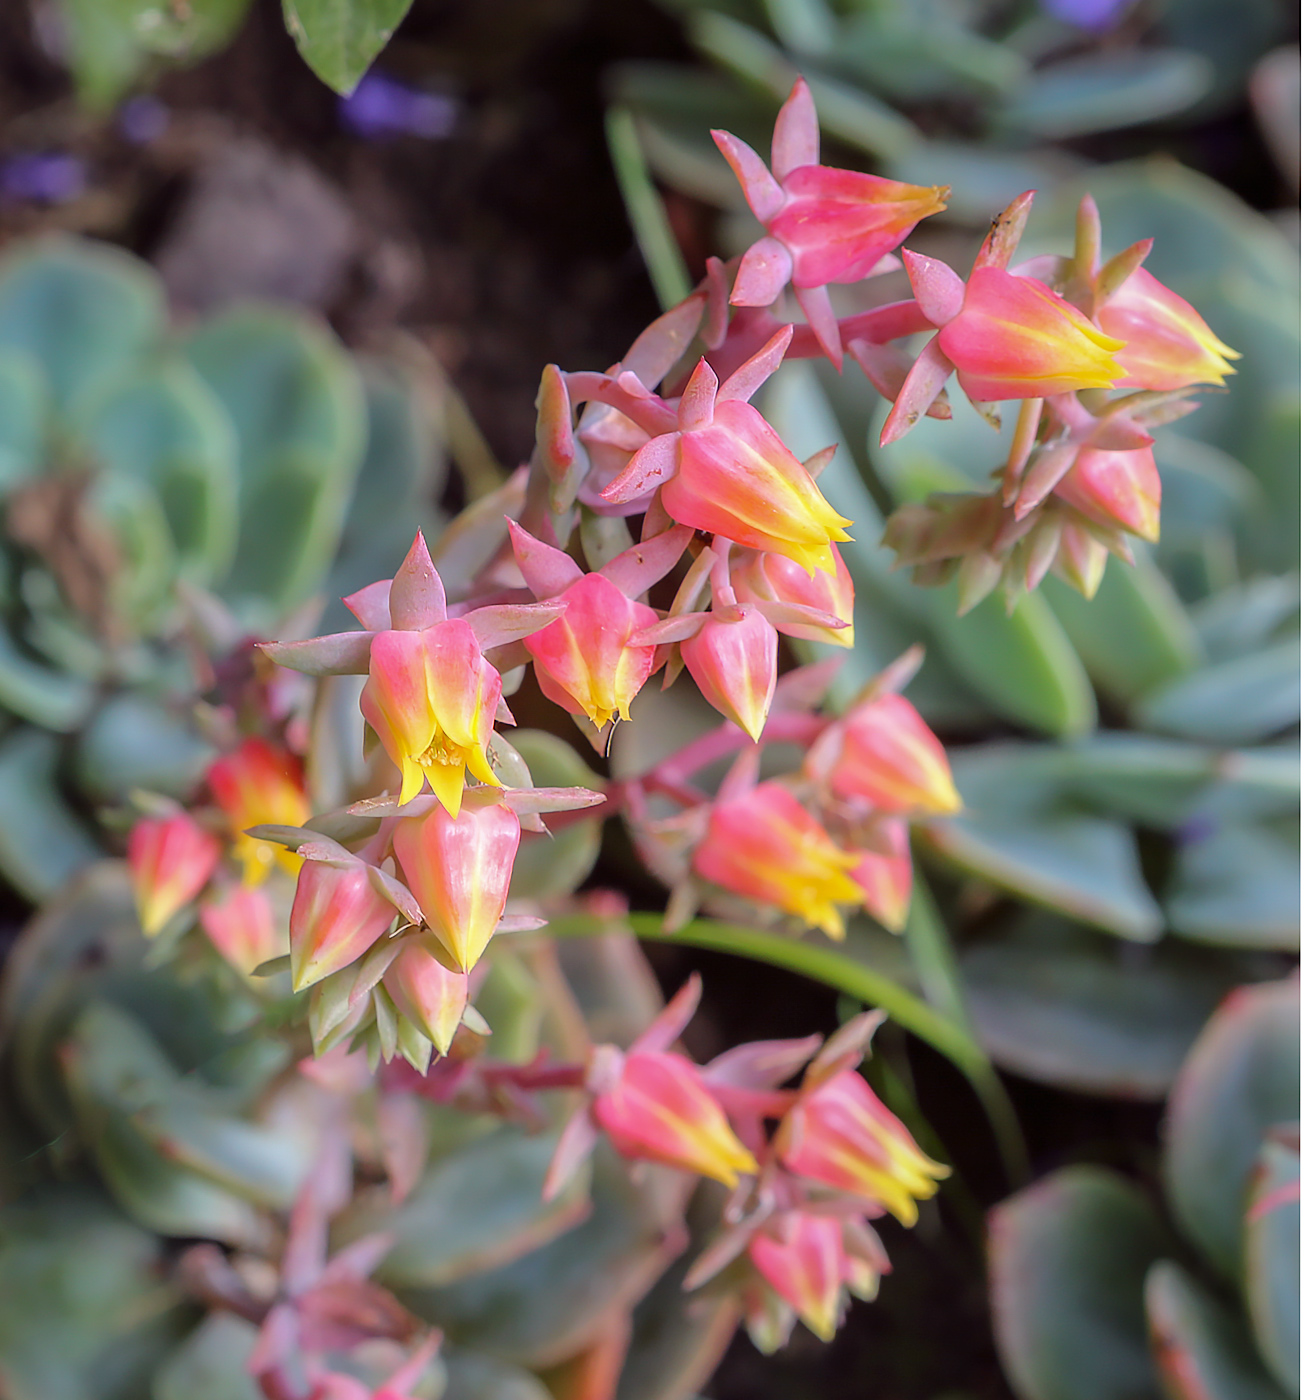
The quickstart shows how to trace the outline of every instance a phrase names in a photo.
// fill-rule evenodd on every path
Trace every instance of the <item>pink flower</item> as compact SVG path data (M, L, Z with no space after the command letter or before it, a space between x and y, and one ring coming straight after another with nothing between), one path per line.
M1069 470L1054 488L1054 494L1095 523L1120 527L1150 542L1159 539L1161 483L1151 447L1114 451L1084 446L1077 454Z
M843 347L825 285L860 281L870 275L878 264L910 234L920 219L946 208L947 187L922 187L819 164L819 124L808 85L799 77L779 114L773 134L772 173L750 147L726 131L712 131L712 136L740 182L752 211L768 231L743 257L730 300L738 306L770 306L791 280L801 306L828 357L840 366Z
M776 782L763 782L752 790L712 805L706 835L693 856L693 870L701 877L757 903L773 905L836 938L844 935L844 921L838 904L860 904L863 892L850 875L859 859L839 849L827 832L787 788Z
M695 634L681 643L683 661L709 703L758 742L764 728L777 682L778 633L758 608L746 604L709 615Z
M487 805L466 805L455 818L439 805L424 815L400 819L394 828L394 852L402 872L430 928L461 971L468 972L478 961L503 915L520 835L520 820L509 806L494 802Z
M270 900L262 889L239 884L202 905L199 912L200 925L218 952L240 972L249 975L261 964L282 955L285 951L284 937L278 928Z
M300 868L290 919L290 957L294 991L300 991L356 961L377 941L393 922L396 908L375 888L368 866L360 861L345 865L308 858Z
M404 945L384 973L383 982L399 1011L430 1040L441 1055L446 1054L466 1009L469 993L468 973L449 969L423 937L404 939Z
M854 585L837 545L830 545L834 568L832 573L820 571L810 574L792 560L780 554L752 552L733 572L733 580L740 602L775 601L817 610L846 623L839 629L791 619L773 619L777 628L786 635L807 640L822 641L848 648L854 645Z
M851 872L852 877L862 890L864 908L891 932L899 933L904 929L911 904L913 876L908 830L905 821L889 820L881 825L880 834L886 850L861 849L852 853L859 856L859 862Z
M129 875L142 928L147 936L155 936L171 918L195 898L207 883L220 858L221 848L218 840L183 811L167 817L142 819L133 827L128 840L127 857Z
M259 884L277 863L292 873L298 870L299 857L290 851L244 834L250 826L267 825L302 826L311 816L301 762L295 755L260 738L247 738L232 752L216 760L206 772L210 792L227 817L235 840L234 855L243 864L246 884Z
M1125 343L1115 356L1127 375L1116 386L1168 391L1201 384L1223 385L1226 376L1236 372L1227 360L1241 357L1217 337L1193 307L1140 266L1098 308L1097 319L1103 332Z
M928 1199L937 1191L937 1179L948 1175L948 1169L923 1155L904 1125L880 1101L856 1069L845 1068L823 1078L808 1076L798 1099L781 1123L774 1144L784 1166L796 1175L880 1204L909 1227L918 1219L917 1199Z

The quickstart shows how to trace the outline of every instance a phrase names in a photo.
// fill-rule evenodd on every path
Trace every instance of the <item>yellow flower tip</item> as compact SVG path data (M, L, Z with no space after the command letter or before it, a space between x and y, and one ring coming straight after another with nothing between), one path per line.
M424 771L435 796L450 817L457 818L460 812L464 790L465 766L463 762L448 763L435 761L429 764Z

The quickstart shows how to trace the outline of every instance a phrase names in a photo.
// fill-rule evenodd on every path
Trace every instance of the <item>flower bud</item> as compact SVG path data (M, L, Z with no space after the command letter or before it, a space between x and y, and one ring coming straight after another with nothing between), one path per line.
M374 889L365 864L361 863L342 867L307 859L300 868L289 922L291 966L294 991L300 991L352 963L377 941L394 920L395 907Z
M129 875L142 928L147 937L156 935L172 917L200 893L215 869L221 853L220 842L185 813L180 812L164 818L144 818L135 824L128 839L127 856Z
M681 644L682 659L706 700L758 743L767 718L777 682L778 633L755 607L747 605L729 610L739 615L736 620L709 615L698 632Z
M830 545L834 568L832 574L818 569L812 575L786 556L773 553L752 553L732 572L731 580L741 603L771 600L800 605L831 614L847 623L846 627L837 629L789 622L780 623L780 628L786 635L807 640L821 641L848 648L854 645L854 585L837 545Z
M893 820L883 824L882 833L889 851L860 850L853 853L859 857L859 862L852 871L852 877L861 888L865 910L891 932L900 934L905 926L911 902L913 875L907 825L903 821Z
M1089 388L1109 388L1124 378L1125 370L1112 356L1123 348L1123 342L1105 334L1072 305L1039 282L991 266L976 268L966 285L962 310L939 331L938 347L956 368L961 387L974 402L1043 397Z
M501 694L501 676L484 658L472 626L463 619L447 619L419 631L386 631L377 633L371 642L369 676L361 698L361 711L402 776L400 803L407 803L421 791L427 778L435 795L452 817L460 811L466 769L485 784L501 785L489 763L486 750Z
M596 1096L591 1113L618 1152L628 1158L649 1160L702 1175L733 1187L741 1173L757 1172L755 1159L732 1132L724 1113L703 1082L699 1068L683 1056L667 1052L634 1052L622 1056L615 1082Z
M433 1043L440 1054L446 1054L467 1006L469 991L468 973L449 970L421 937L404 939L404 946L383 974L383 983L400 1012L409 1020Z
M792 1307L808 1328L823 1341L833 1340L843 1313L845 1298L843 1286L851 1271L844 1250L842 1221L795 1210L782 1212L754 1236L748 1246L748 1255L762 1277L779 1296Z
M782 1164L796 1175L879 1203L908 1227L918 1219L917 1199L930 1199L936 1192L938 1179L949 1175L949 1169L924 1156L903 1124L883 1105L856 1069L846 1069L801 1091L798 1100L782 1121L774 1142Z
M838 848L821 825L786 788L776 782L767 782L738 797L713 805L706 835L693 856L693 868L698 875L744 897L797 916L836 939L842 937L846 928L837 904L860 904L863 892L849 874L859 861Z
M245 883L252 885L262 882L277 863L293 874L300 867L300 857L284 848L246 835L247 828L259 825L301 826L312 816L300 761L295 755L260 738L247 738L238 748L215 761L208 770L207 781L214 798L227 816L235 839L234 854L243 866Z
M629 705L652 673L656 651L654 645L638 646L630 644L630 635L659 621L653 609L630 598L601 573L590 573L568 587L560 596L568 604L565 614L523 641L535 661L537 678L544 694L571 714L584 713L599 730L617 717L629 719Z
M1126 375L1115 386L1167 391L1202 384L1223 385L1226 376L1236 372L1227 361L1240 355L1220 341L1194 308L1143 268L1136 268L1098 310L1097 320L1105 333L1126 343L1116 356Z
M681 433L678 448L678 471L662 488L662 503L672 519L692 528L718 534L746 547L778 553L794 561L808 573L836 571L830 544L849 539L844 527L852 523L830 507L810 474L756 409L737 398L717 401L711 424Z
M1070 469L1054 488L1055 495L1093 522L1110 526L1118 526L1150 542L1158 540L1160 527L1161 482L1151 447L1116 452L1084 446L1078 453Z
M201 927L219 953L240 972L249 975L260 965L282 955L285 951L284 938L277 926L271 902L263 890L240 884L200 907L199 918Z
M945 750L911 703L898 694L885 694L855 706L829 737L839 736L840 746L831 761L822 744L812 751L812 767L830 761L829 786L837 798L865 800L881 812L925 816L944 815L958 811L962 804L954 785Z
M520 823L515 813L503 804L466 808L455 818L439 807L420 817L402 819L396 824L393 841L396 858L430 928L462 971L469 972L479 959L501 919L509 890L512 868L520 838Z

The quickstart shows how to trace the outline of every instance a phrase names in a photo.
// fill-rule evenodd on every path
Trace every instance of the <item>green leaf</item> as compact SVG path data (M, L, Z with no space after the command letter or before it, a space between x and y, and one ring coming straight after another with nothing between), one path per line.
M1242 988L1227 1000L1204 1029L1182 1068L1170 1099L1164 1142L1163 1173L1171 1210L1186 1233L1226 1275L1235 1276L1239 1272L1244 1204L1261 1141L1272 1125L1298 1119L1300 1089L1299 984L1286 981Z
M439 1323L452 1345L488 1353L521 1366L549 1366L566 1359L591 1341L603 1317L620 1308L632 1306L679 1249L670 1228L678 1212L664 1170L653 1166L641 1187L630 1181L627 1167L601 1146L594 1159L593 1210L587 1219L549 1243L505 1265L440 1288L401 1290L401 1299L419 1315Z
M912 4L869 8L849 18L830 57L840 69L854 72L873 91L906 103L966 96L989 98L1019 89L1029 78L1028 62L1012 48L988 39L957 21L953 7L916 1Z
M42 665L20 650L4 625L0 622L0 706L35 725L59 733L72 733L84 722L95 702L95 688L84 680Z
M366 447L326 590L332 601L320 627L323 633L344 630L358 625L339 600L378 579L392 577L420 528L432 542L443 528L443 518L432 503L439 499L447 476L448 459L417 385L397 367L376 359L359 361L366 401Z
M550 1400L551 1393L543 1383L529 1371L494 1357L451 1348L443 1358L447 1373L447 1384L439 1400Z
M37 473L42 468L49 409L49 392L41 366L32 354L22 349L0 349L0 489L6 489Z
M822 75L817 67L805 61L800 72L808 81L819 115L822 131L874 156L897 157L923 141L922 133L909 120L859 87ZM715 11L707 10L690 14L687 27L689 40L698 51L780 101L786 100L799 72L787 55L756 29Z
M1149 827L1168 830L1187 821L1214 788L1217 779L1232 777L1240 757L1198 745L1125 731L1102 731L1052 750L1043 750L1045 769L1060 783L1064 794L1091 809Z
M581 1172L558 1198L548 1203L542 1199L543 1182L558 1138L555 1133L529 1135L514 1127L504 1127L441 1157L430 1166L409 1197L397 1208L362 1201L341 1221L341 1238L347 1241L378 1230L392 1233L396 1242L376 1274L390 1288L435 1288L505 1265L541 1247L578 1223L587 1211L587 1172Z
M1145 1300L1157 1363L1168 1394L1176 1400L1286 1400L1286 1396L1267 1375L1242 1322L1175 1263L1164 1259L1153 1266L1145 1283Z
M1189 738L1230 745L1250 743L1270 737L1300 720L1299 662L1300 646L1297 638L1266 647L1254 654L1206 666L1149 693L1134 707L1134 719L1139 725Z
M1192 612L1192 619L1210 658L1217 662L1234 659L1260 650L1280 633L1298 629L1300 602L1300 581L1298 575L1259 576L1209 598Z
M412 0L283 0L283 11L286 25L304 59L322 81L342 95L351 93L377 55L384 47L411 6Z
M1026 189L1050 189L1077 173L1079 162L1066 152L1048 146L1013 151L954 141L930 140L884 163L882 173L890 178L926 186L949 185L952 191L947 200L947 217L966 224L983 225Z
M61 748L53 736L31 729L22 729L0 740L0 872L22 896L36 903L49 898L62 888L73 876L99 857L100 848L63 798L56 783Z
M1300 851L1298 823L1286 832L1265 823L1236 825L1197 817L1180 837L1175 867L1164 903L1170 927L1181 936L1202 943L1298 952L1300 944Z
M1246 0L1231 9L1221 0L1164 0L1158 7L1157 18L1167 39L1204 55L1214 64L1217 76L1216 90L1207 106L1216 111L1235 100L1243 100L1243 86L1253 64L1272 45L1285 39L1289 29L1290 17L1274 0Z
M999 1066L1038 1081L1077 1091L1116 1097L1157 1100L1164 1097L1207 1018L1239 979L1252 974L1238 962L1168 940L1141 951L1051 916L1026 912L965 948L961 963L967 1000L981 1043Z
M40 365L59 411L75 410L77 400L156 345L166 325L162 286L149 266L126 252L106 244L57 237L29 245L5 257L0 265L0 347L26 352Z
M235 546L237 497L237 443L229 417L211 389L185 361L165 361L117 379L86 408L83 438L103 467L152 487L160 500L183 571L196 583L204 584L227 573Z
M193 791L217 751L196 733L185 712L134 692L123 692L104 703L81 732L74 751L73 770L80 787L95 801L107 803L124 802L133 789L146 789L182 800Z
M1141 1192L1118 1175L1094 1166L1063 1168L1002 1203L989 1216L989 1257L994 1328L1003 1368L1019 1400L1159 1400L1146 1339L1143 1292L1147 1270L1165 1250L1168 1240L1155 1212Z
M276 612L299 604L320 587L336 549L365 445L365 400L358 374L341 345L329 333L290 311L251 308L230 312L206 324L190 341L186 353L228 412L235 427L239 449L239 546L224 594L230 599L268 600Z
M1194 669L1203 658L1199 636L1169 583L1146 555L1140 554L1132 567L1111 556L1095 597L1090 602L1062 581L1050 576L1043 585L1042 594L1071 641L1091 678L1103 694L1118 703L1129 704L1147 692Z
M920 832L925 844L952 864L1013 893L1124 938L1146 943L1158 939L1163 917L1143 880L1132 833L1122 824L1085 813L1065 799L1058 777L1054 750L995 743L954 753L953 775L966 807L957 818L932 822Z
M262 1400L263 1393L246 1368L257 1340L258 1329L254 1324L227 1312L213 1312L166 1360L154 1376L150 1400Z
M62 1182L47 1185L0 1210L0 1357L7 1393L17 1400L137 1400L148 1391L150 1371L172 1345L188 1314L173 1287L165 1281L163 1252L159 1240L123 1218L96 1189Z
M566 820L553 835L524 832L512 874L511 896L519 898L544 899L570 894L586 879L598 857L602 836L602 818L598 816ZM521 730L512 733L512 746L526 762L535 786L580 786L601 789L602 780L567 742L541 730Z
M170 602L177 569L175 545L161 499L153 488L139 479L112 473L99 473L93 477L87 495L88 506L106 522L117 547L116 566L108 582L112 616L126 619L134 629L141 629L156 618L162 606Z
M1270 1134L1261 1146L1253 1177L1246 1213L1244 1290L1251 1323L1260 1356L1287 1393L1298 1393L1300 1386L1300 1157L1298 1129Z
M61 17L66 28L70 62L82 102L96 110L112 106L128 89L155 56L175 62L192 62L225 45L233 36L247 12L249 0L189 0L185 6L160 5L157 0L60 0Z
M687 297L692 289L692 284L662 198L653 183L639 140L637 125L631 111L615 105L607 110L605 125L608 149L627 215L662 310L667 310Z
M1005 128L1047 139L1063 139L1150 122L1188 109L1211 89L1215 66L1202 55L1175 49L1136 48L1095 53L1050 64L1037 71L997 118Z

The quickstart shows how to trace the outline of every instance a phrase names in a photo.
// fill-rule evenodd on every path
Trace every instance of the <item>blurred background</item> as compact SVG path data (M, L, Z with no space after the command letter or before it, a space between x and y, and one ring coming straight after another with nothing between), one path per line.
M878 452L882 405L864 383L799 364L775 382L764 409L800 456L841 441L826 489L861 526L848 559L859 597L849 689L917 640L930 654L911 697L947 742L970 815L924 833L926 890L955 946L934 960L866 926L851 942L868 963L957 1012L1007 1076L1037 1175L1084 1162L1121 1173L1155 1199L1164 1101L1204 1022L1231 987L1284 977L1298 953L1298 302L1300 103L1298 12L1284 0L621 0L416 0L387 43L380 37L405 7L375 3L373 34L348 54L290 34L276 0L9 0L0 9L0 896L6 937L117 837L101 817L135 787L182 794L212 754L186 721L167 609L179 583L215 592L249 632L392 571L419 523L434 532L530 456L541 367L604 368L702 276L707 256L740 253L759 231L708 132L725 126L760 149L797 72L812 83L828 162L953 190L911 246L966 266L994 214L1025 188L1039 191L1026 253L1064 248L1084 189L1101 204L1108 253L1153 235L1151 267L1244 356L1230 387L1163 441L1164 536L1130 574L1113 561L1091 605L1053 581L1009 618L994 600L958 622L952 593L914 588L878 546L880 518L896 504L984 479L1001 454L973 414ZM953 1067L888 1026L875 1074L940 1129L961 1171L946 1215L888 1239L898 1272L826 1349L804 1332L776 1359L736 1341L706 1393L714 1400L1009 1397L1015 1340L993 1341L981 1213L1008 1189L988 1128ZM650 953L666 987L702 968L709 995L692 1050L703 1057L747 1036L798 1035L837 1024L832 994L723 957L657 948ZM576 854L578 872L653 909L663 897L614 829ZM1033 1400L1141 1394L1094 1376L1088 1340L1082 1381L1047 1389L1016 1368L1015 1393ZM524 723L556 724L528 687L514 707ZM617 774L643 762L633 737L610 758ZM658 721L670 733L701 722L671 706ZM876 302L905 294L891 276L871 283Z

